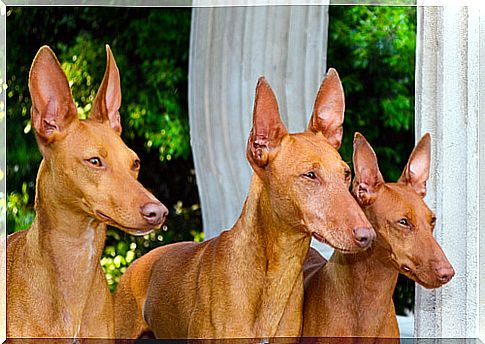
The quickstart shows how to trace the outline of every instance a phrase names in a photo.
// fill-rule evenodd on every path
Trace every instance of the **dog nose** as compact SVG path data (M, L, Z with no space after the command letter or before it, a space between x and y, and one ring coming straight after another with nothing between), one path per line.
M164 205L160 203L151 202L147 203L141 207L141 214L150 225L158 226L162 224L165 220L168 214L168 209Z
M365 248L369 247L375 238L375 233L373 229L371 228L361 227L357 227L353 229L354 236L354 240L358 246L362 248Z
M454 269L450 266L447 266L443 267L439 267L435 269L435 271L439 280L444 284L449 282L453 277L455 274L455 273Z

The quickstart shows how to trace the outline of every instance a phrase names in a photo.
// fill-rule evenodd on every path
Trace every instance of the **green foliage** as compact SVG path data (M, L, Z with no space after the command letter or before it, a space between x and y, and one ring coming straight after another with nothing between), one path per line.
M31 224L34 218L35 214L29 201L29 196L27 192L27 183L23 183L21 193L15 192L11 192L7 197L7 228L14 228L15 231L27 229Z
M397 285L393 297L395 308L396 314L405 315L409 313L409 311L414 309L414 298L415 282L409 279L403 275L399 275Z
M121 241L118 232L109 229L108 234L117 240L115 244L107 246L105 248L101 263L111 290L113 291L115 287L119 282L121 276L129 265L136 257L136 253L137 243L135 242L128 243L127 241ZM146 240L150 240L150 236L147 235L142 239Z
M331 6L330 11L330 18L328 40L328 66L336 68L341 76L346 96L346 111L344 140L341 150L343 157L350 162L352 154L352 138L355 131L361 132L369 141L378 155L380 168L386 180L393 181L397 180L409 154L412 149L414 109L414 66L416 35L416 9L412 7L353 6Z

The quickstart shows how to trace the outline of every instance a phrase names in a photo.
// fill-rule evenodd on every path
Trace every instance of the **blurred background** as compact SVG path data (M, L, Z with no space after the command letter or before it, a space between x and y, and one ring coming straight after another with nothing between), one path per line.
M80 118L86 118L105 69L105 44L110 44L120 70L123 96L121 112L123 128L122 139L141 157L140 181L170 209L170 216L162 230L144 237L133 237L113 228L109 228L105 250L101 262L111 289L115 288L122 274L133 260L155 247L181 240L202 241L204 237L195 172L189 137L187 86L191 12L190 8L16 7L8 7L7 15L7 233L28 229L35 215L33 208L36 174L41 158L30 123L30 97L27 84L30 65L39 47L47 43L55 51L70 82ZM326 67L335 67L340 74L346 95L346 112L343 144L340 151L344 160L351 164L353 131L362 131L376 150L381 171L388 182L397 180L414 145L414 87L416 7L330 6ZM414 283L401 276L394 295L397 314L404 314L414 308Z

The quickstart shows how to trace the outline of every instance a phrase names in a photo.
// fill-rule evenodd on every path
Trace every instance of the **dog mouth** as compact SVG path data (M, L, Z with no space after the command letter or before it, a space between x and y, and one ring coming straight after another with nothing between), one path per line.
M404 265L396 266L396 267L398 271L402 274L418 283L420 283L421 282L414 271L408 265L402 264Z
M413 273L411 269L411 268L406 265L402 265L401 268L402 271L406 273L411 273L411 274Z
M113 221L112 218L101 212L96 210L95 213L98 218L102 220L102 222L106 222Z
M126 226L119 223L109 216L104 213L97 210L95 212L96 217L102 222L120 229L127 232L129 234L140 236L140 235L144 235L148 234L154 230L154 228L149 228L143 229Z
M413 280L422 286L427 289L432 289L441 287L444 283L430 283L426 282L419 277L418 276L415 270L412 269L408 266L404 264L400 266L399 271L407 277Z
M352 253L352 251L344 248L339 247L333 244L328 240L326 238L319 234L314 232L312 235L316 240L333 248L334 249L344 253Z

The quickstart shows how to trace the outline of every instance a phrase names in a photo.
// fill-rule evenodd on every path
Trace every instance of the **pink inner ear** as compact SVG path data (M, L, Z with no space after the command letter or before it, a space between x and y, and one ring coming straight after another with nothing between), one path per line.
M407 181L420 196L424 197L426 194L426 182L428 178L429 173L425 166L417 165L421 162L417 161L410 165L409 171L409 175Z
M413 187L418 194L419 195L422 197L425 197L426 195L427 190L426 187L426 182L423 182L423 183L415 185L413 185Z
M121 89L119 72L116 63L109 46L106 46L107 58L107 63L105 73L97 94L93 105L93 109L90 115L90 118L102 122L109 122L110 127L114 129L119 134L121 134L121 121L119 111L121 104Z
M60 130L55 122L56 121L49 122L45 120L44 121L44 132L48 135L50 135L54 133L54 132Z
M332 130L330 128L329 133L330 134L325 135L327 138L330 144L337 149L339 149L342 141L343 133L343 128L342 126L338 126L338 127Z
M365 183L364 182L360 182L358 185L358 194L360 197L363 193L368 192L368 185Z
M418 157L414 159L411 162L409 170L410 174L410 179L413 181L420 182L425 181L428 179L429 175L429 168L426 157Z
M62 120L62 114L61 116L62 109L60 109L59 102L54 99L49 99L49 100L46 107L43 118L44 128L47 132L48 131L52 132L56 130L61 130L61 129L57 123L56 119L59 118Z
M345 103L343 89L337 73L334 69L330 69L320 87L315 100L312 116L309 124L308 129L314 132L321 132L328 140L333 147L337 149L340 147L342 139L343 130L342 126L344 118Z
M119 112L117 110L115 114L110 114L109 116L110 120L110 124L111 128L115 130L116 132L121 133L122 130L121 125L121 120Z
M260 173L262 168L268 164L269 152L279 146L283 137L288 133L286 128L280 117L277 100L270 86L264 77L260 77L257 84L256 89L255 100L253 112L253 125L249 136L247 148L247 156L249 161L256 173Z
M423 197L426 195L426 182L429 178L430 166L430 160L431 140L430 136L427 132L416 145L411 154L408 162L399 180L401 182L410 184L415 190L419 194Z
M258 81L256 92L254 109L253 114L253 122L252 141L260 146L266 146L267 150L273 148L280 143L283 136L287 134L287 130L282 121L279 112L276 96L264 77L261 77Z
M354 150L353 159L355 175L355 179L366 186L367 191L374 192L378 185L384 182L378 166L377 158L373 149L364 137L360 133L356 133L354 137Z
M32 100L32 106L31 115L33 128L38 136L48 142L53 133L57 131L63 131L72 121L77 119L77 112L72 97L68 81L55 55L49 47L43 46L39 51L33 61L29 76L29 88Z
M106 90L106 106L108 110L108 114L110 118L110 121L117 121L116 115L120 116L118 111L121 105L121 95L120 78L116 63L110 52L109 54L109 71L108 75L109 77Z

